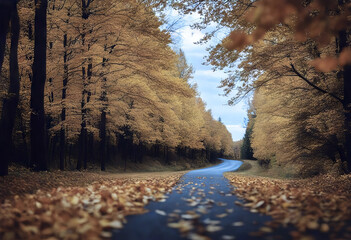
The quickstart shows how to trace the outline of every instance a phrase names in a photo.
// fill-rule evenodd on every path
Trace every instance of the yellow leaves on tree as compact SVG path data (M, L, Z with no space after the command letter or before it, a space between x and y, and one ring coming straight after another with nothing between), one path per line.
M324 46L331 43L333 39L338 33L346 28L350 25L350 4L341 5L337 5L336 1L332 1L317 0L305 5L301 1L293 0L284 0L280 1L268 0L265 0L254 3L252 8L244 14L246 19L256 26L249 34L241 30L234 30L223 42L223 46L229 50L234 50L242 51L246 46L250 45L264 37L266 32L270 31L280 24L290 26L294 31L295 38L299 41L303 42L309 39L315 40L319 45ZM329 72L350 63L351 55L349 50L344 49L340 55L336 57L327 57L311 61L311 65L324 72Z
M230 33L230 34L227 38L223 40L223 46L229 50L233 50L235 49L240 51L241 50L242 50L248 45L252 43L252 41L249 35L242 31L234 31Z

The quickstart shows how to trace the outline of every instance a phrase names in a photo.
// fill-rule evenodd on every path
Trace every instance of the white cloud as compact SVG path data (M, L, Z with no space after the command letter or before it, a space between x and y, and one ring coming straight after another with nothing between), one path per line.
M193 83L197 83L199 92L201 97L207 104L207 109L211 109L214 119L222 118L222 123L226 125L228 130L232 135L233 140L236 141L242 139L245 132L245 128L242 125L247 114L246 111L246 104L242 102L234 106L228 106L227 103L229 97L220 96L223 94L223 89L219 89L220 81L228 76L222 71L213 72L211 66L203 65L204 57L208 55L206 49L210 44L215 45L220 39L228 34L229 30L221 32L214 41L204 45L194 44L204 37L204 33L197 29L193 29L189 26L200 20L201 16L198 14L187 15L183 16L173 10L167 15L176 20L180 18L178 28L175 34L176 46L181 48L185 53L186 58L187 56L188 63L193 65L195 69L194 77L191 82ZM214 29L215 25L211 25L208 30Z
M223 79L227 77L227 74L222 71L203 70L196 70L195 75L195 77L203 77L203 76L207 77L211 77L213 82L213 78L216 78L216 80L220 79L219 80ZM217 85L219 85L219 83L217 80Z
M225 125L230 133L232 134L232 138L234 141L238 141L242 139L245 133L245 129L246 130L243 126L239 125Z
M185 51L192 51L201 50L201 51L204 55L203 49L205 47L194 43L196 42L200 40L200 39L204 37L204 34L200 31L196 29L191 29L191 27L190 26L186 26L179 30L179 31L182 41L182 49Z

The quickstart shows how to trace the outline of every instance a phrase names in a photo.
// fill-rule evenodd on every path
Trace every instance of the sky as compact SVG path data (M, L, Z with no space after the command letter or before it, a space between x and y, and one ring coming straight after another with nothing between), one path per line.
M194 77L190 82L198 84L198 91L201 97L207 105L207 109L211 109L213 117L217 120L221 118L222 123L226 126L228 130L232 135L233 140L237 141L243 138L245 131L244 122L247 114L246 110L247 108L245 102L241 102L233 106L227 105L228 97L223 96L223 90L217 87L220 85L220 80L226 77L226 73L223 71L213 71L211 66L203 65L204 58L208 53L206 49L209 45L194 44L204 36L204 33L199 30L189 27L200 17L195 14L183 17L179 26L173 35L174 44L173 48L177 49L181 48L184 52L189 65L190 63L195 69ZM174 10L169 13L171 18L178 18L179 16Z

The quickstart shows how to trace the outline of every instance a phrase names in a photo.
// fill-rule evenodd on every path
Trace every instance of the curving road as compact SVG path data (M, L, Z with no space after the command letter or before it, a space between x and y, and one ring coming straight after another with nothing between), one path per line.
M222 163L212 167L191 171L184 175L178 185L174 187L173 191L169 194L166 202L153 202L145 207L150 211L145 214L126 217L128 222L123 229L114 231L112 239L134 240L145 239L155 240L162 239L170 240L175 239L273 239L280 239L280 237L272 234L258 237L253 237L250 233L258 230L266 222L270 220L270 217L251 212L244 208L235 204L236 201L241 201L234 195L232 195L232 187L227 179L222 176L224 172L237 170L241 165L242 161L221 159ZM286 235L283 228L273 234ZM281 239L289 239L288 235Z

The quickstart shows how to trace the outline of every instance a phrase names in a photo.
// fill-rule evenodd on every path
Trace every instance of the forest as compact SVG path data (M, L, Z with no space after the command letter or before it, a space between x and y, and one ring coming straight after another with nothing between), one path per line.
M215 21L217 27L203 38L203 42L209 41L225 29L230 30L226 37L218 44L209 49L207 61L216 70L226 70L229 76L222 80L220 85L229 99L229 104L234 104L248 97L250 101L248 108L248 123L241 149L241 157L245 159L257 159L263 167L289 168L297 176L307 177L330 172L342 174L350 173L351 165L351 77L350 18L351 4L349 0L329 1L322 0L306 1L291 0L275 1L271 0L257 1L238 1L234 4L229 1L193 1L177 1L176 6L186 13L196 12L202 16L201 21L195 27L201 29Z
M156 157L166 163L182 158L211 162L218 157L233 155L232 139L230 134L222 123L215 120L198 94L195 86L189 83L194 69L188 64L182 49L172 50L170 33L160 28L165 21L155 11L163 7L160 2L127 0L121 1L91 0L76 1L54 0L29 1L1 1L1 90L0 94L1 104L0 141L1 175L7 175L9 163L18 163L36 171L44 171L49 169L72 170L86 169L90 163L101 166L101 170L105 170L107 164L123 161L126 167L127 162L141 163L144 156Z
M8 240L17 239L187 239L191 240L274 239L309 240L322 239L351 239L351 0L111 0L0 0L0 239ZM247 101L247 118L244 122L246 130L242 139L235 142L220 117L217 121L201 96L200 86L193 82L196 73L186 49L177 48L172 35L178 21L174 17L194 16L195 22L187 22L189 29L200 32L202 37L197 43L207 47L207 55L203 64L212 67L214 75L227 74L218 83L229 106ZM158 163L150 169L151 160ZM175 23L168 15L170 9ZM136 171L129 166L140 166Z
M254 2L244 1L235 4L219 1L150 1L105 1L95 0L73 1L56 0L44 1L18 1L2 0L1 50L0 137L1 175L6 175L9 163L18 163L36 171L51 169L72 170L86 169L89 162L105 170L105 165L119 161L141 163L144 155L160 159L166 164L182 158L210 161L225 156L247 159L257 159L263 165L279 167L292 166L298 175L309 176L332 170L348 174L351 163L350 108L351 96L349 83L351 59L349 21L350 1L303 1L285 0L279 3L266 0L254 7ZM201 30L214 23L216 27L207 33L200 43L207 43L221 33L230 31L228 36L210 48L206 62L216 70L225 70L228 76L219 84L232 105L246 98L250 99L246 134L240 143L233 143L229 133L221 122L215 120L198 94L196 84L190 83L194 70L182 50L170 48L171 32L162 26L168 22L162 10L170 6L184 14L200 14L200 21L191 27Z
M87 169L88 162L99 165L103 171L106 164L118 161L141 163L144 156L158 157L166 163L182 158L214 160L218 157L229 156L256 159L263 165L278 166L293 166L297 173L308 176L333 170L348 173L351 164L350 107L350 46L349 19L350 3L346 1L333 2L317 0L312 3L286 0L280 3L265 1L260 6L260 13L250 0L232 4L219 1L108 1L3 1L2 3L3 18L1 46L1 114L0 135L1 175L6 175L9 162L18 163L34 170L61 169ZM222 123L215 120L197 92L196 85L189 83L194 71L180 48L175 50L170 47L171 33L163 27L167 20L160 12L170 5L184 14L196 13L202 16L194 28L205 29L209 24L216 23L216 28L206 34L200 43L205 43L216 37L218 33L230 30L230 34L220 42L210 48L206 62L216 70L226 70L229 76L220 83L230 105L249 97L247 130L241 145L241 154Z

